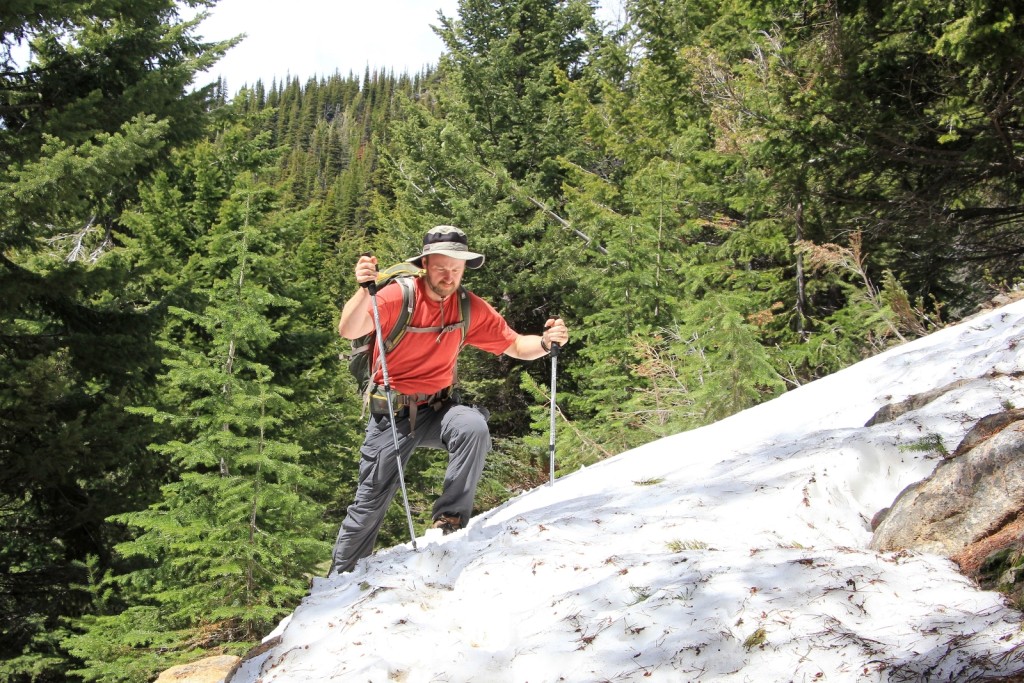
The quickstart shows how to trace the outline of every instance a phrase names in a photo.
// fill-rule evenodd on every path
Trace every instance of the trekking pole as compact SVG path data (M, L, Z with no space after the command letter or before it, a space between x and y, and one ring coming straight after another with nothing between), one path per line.
M550 478L549 485L553 485L555 478L555 429L556 407L556 391L557 359L560 346L557 342L552 342L550 346L551 364L550 421L549 456Z
M415 533L405 481L400 452L389 378L384 348L384 344L376 295L377 291L376 281L369 281L361 284L369 289L375 326L377 347L380 355L384 386L387 402L394 448L403 501L413 549L417 549Z

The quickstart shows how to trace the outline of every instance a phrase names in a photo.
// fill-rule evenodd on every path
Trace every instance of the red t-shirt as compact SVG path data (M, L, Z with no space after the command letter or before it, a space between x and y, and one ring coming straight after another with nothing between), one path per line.
M391 388L401 394L431 394L451 385L455 366L462 338L461 327L457 326L452 331L441 333L419 333L407 331L399 343L386 357ZM470 299L470 325L465 338L465 343L499 356L513 343L518 335L490 304L474 294L467 292ZM429 299L424 278L417 278L414 311L408 323L409 327L442 327L459 321L460 307L457 293L440 302ZM393 284L376 293L383 337L387 338L395 322L402 303L401 287ZM372 381L378 384L383 383L382 370L378 369ZM376 368L378 350L374 344L373 364ZM368 312L372 319L372 303L368 303Z

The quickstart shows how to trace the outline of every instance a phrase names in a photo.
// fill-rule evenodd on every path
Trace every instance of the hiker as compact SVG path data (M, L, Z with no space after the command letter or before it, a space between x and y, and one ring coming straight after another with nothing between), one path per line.
M549 318L541 335L522 335L514 331L491 305L460 286L466 268L481 268L486 257L469 250L466 233L452 226L437 226L425 233L421 254L407 261L426 271L414 280L414 307L403 338L386 356L399 449L403 466L417 447L445 449L450 454L442 492L433 505L433 526L446 534L464 527L471 516L475 491L491 444L486 409L461 404L454 390L456 359L463 345L470 345L497 355L504 354L520 360L533 360L549 354L553 342L563 346L568 340L568 331L561 318ZM340 529L333 553L331 575L351 571L359 559L371 554L386 511L399 485L399 472L381 367L374 347L368 403L370 414L362 447L357 490ZM366 254L358 259L354 272L359 288L343 307L338 328L341 337L354 340L375 331L370 292L364 284L376 281L377 259ZM403 292L400 286L388 286L376 293L382 338L387 339L403 305ZM464 312L468 313L468 325L462 326Z

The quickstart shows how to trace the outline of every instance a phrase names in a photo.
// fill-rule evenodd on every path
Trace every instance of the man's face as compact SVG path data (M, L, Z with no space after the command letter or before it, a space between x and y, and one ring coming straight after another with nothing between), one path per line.
M455 293L460 284L465 270L466 262L462 260L438 254L424 256L423 263L426 273L426 280L428 287L434 294L443 299Z

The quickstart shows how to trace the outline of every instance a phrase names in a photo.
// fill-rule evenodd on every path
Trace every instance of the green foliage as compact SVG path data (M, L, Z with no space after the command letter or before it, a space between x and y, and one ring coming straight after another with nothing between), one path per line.
M769 350L760 344L757 329L744 318L739 307L740 300L721 295L706 298L693 308L694 315L681 330L680 338L687 339L687 351L693 360L691 374L692 398L700 414L698 425L716 421L769 399L781 393L784 387L782 379L775 368Z
M61 639L65 630L54 626L48 616L42 613L30 615L19 621L19 625L31 634L31 638L22 642L24 648L20 653L6 657L0 661L0 680L9 681L26 680L59 680L66 676L68 665L67 655L61 646Z
M849 3L630 0L624 25L600 33L588 2L462 0L457 17L441 17L437 31L448 50L437 70L414 76L376 73L252 84L227 103L217 87L187 92L191 77L230 47L199 42L168 0L48 4L18 0L0 23L0 377L0 561L9 579L0 590L0 675L13 681L145 679L191 649L231 648L254 638L303 594L308 574L324 569L329 539L354 491L362 424L354 384L341 370L336 306L353 291L352 264L363 250L394 263L414 254L427 227L458 224L489 259L465 280L523 333L538 332L553 314L568 321L572 340L559 357L556 462L560 475L664 435L722 418L942 325L1024 277L1019 179L1021 25L1009 7L975 2ZM480 511L548 480L550 366L471 351L460 362L463 399L489 408L495 443L476 502ZM425 526L447 462L443 452L423 452L406 473L417 524ZM379 538L382 544L406 540L404 513L396 500ZM33 62L15 66L9 48L23 38L33 44Z
M6 4L0 26L0 317L0 522L0 566L5 577L0 593L4 624L0 629L0 655L6 680L65 680L70 665L56 638L61 618L82 612L82 561L91 554L110 562L112 545L122 539L121 531L105 522L107 516L151 501L166 467L144 449L157 431L146 420L126 413L123 407L152 398L152 375L160 354L153 342L160 314L135 286L130 268L118 249L124 208L135 200L139 184L167 159L170 148L203 135L208 91L184 92L196 71L210 64L227 46L199 43L178 17L176 4L163 0ZM16 64L10 50L20 40L32 45L31 58Z
M567 418L561 407L574 400L572 395L556 387L555 454L555 474L572 472L582 466L593 464L614 454L605 444L588 431L589 425L583 426ZM550 384L539 385L528 374L522 377L522 388L533 398L530 412L532 419L532 431L522 439L531 467L540 469L539 480L543 481L549 478L550 466L549 458L551 433L550 428ZM564 359L564 351L558 356Z
M583 32L593 24L592 8L584 1L527 0L499 3L464 0L460 3L458 20L442 16L438 33L448 48L446 73L455 81L466 108L465 115L459 122L471 127L476 149L472 150L487 167L489 161L499 161L502 169L516 182L530 178L541 189L556 191L559 174L556 159L566 151L568 141L564 135L567 119L562 111L560 98L566 80L578 76L586 46Z
M682 552L688 550L703 550L709 548L708 544L702 541L694 540L689 540L685 541L674 539L666 544L669 551L675 553Z
M1013 605L1019 609L1024 607L1024 579L1022 579L1022 569L1024 569L1024 549L1018 541L998 550L994 551L985 558L977 571L976 579L983 589L990 590L997 590L1005 595Z
M858 165L833 170L837 193L854 202L870 232L868 245L902 281L912 298L933 296L948 303L947 309L957 316L989 293L979 285L989 267L1009 278L1020 268L1004 259L1021 260L1017 175L1002 163L1012 151L1020 119L1019 85L1014 78L1021 51L1019 22L1007 20L1008 7L981 3L947 3L928 0L900 6L858 6L842 27L846 42L842 46L845 61L852 66L836 86L836 114L842 116L847 139L864 140L856 149Z
M822 284L828 284L844 292L846 305L824 319L821 331L806 347L813 353L821 354L830 347L836 359L831 363L821 358L815 360L829 367L834 365L841 367L871 353L883 350L895 340L903 342L909 338L924 335L936 326L937 314L929 316L920 305L912 305L904 288L889 270L883 273L881 289L873 282L868 272L860 234L855 232L849 239L849 247L832 244L817 245L803 241L796 246L811 274L820 273L824 275Z
M136 606L115 615L89 615L79 620L78 625L88 635L72 639L67 646L71 654L87 664L68 673L85 681L132 683L151 680L164 669L187 660L180 652L181 644L192 635L188 629L176 630L173 623L164 618L159 607Z
M935 453L944 458L949 456L948 450L945 446L940 435L936 434L929 434L909 444L899 446L901 451Z
M763 647L767 640L767 631L763 628L759 627L746 638L743 643L743 647L748 650L750 650L756 647Z
M445 222L465 228L475 249L489 255L487 267L466 277L467 287L492 302L518 332L537 333L553 313L573 321L565 281L577 281L574 259L586 245L560 221L558 191L565 172L560 157L575 154L575 132L562 103L569 83L580 75L587 47L584 37L592 21L590 8L583 2L558 3L547 0L523 0L498 7L476 2L462 2L458 19L443 17L438 32L450 49L428 98L402 101L401 115L390 130L382 165L393 194L374 206L382 240L400 256L416 250L425 228ZM496 359L471 354L459 366L469 397L492 410L492 425L499 436L521 437L530 430L529 404L520 387L522 374L539 372L538 364L524 365L506 358Z
M166 667L189 648L257 640L306 593L308 577L327 553L321 508L311 496L319 485L303 463L303 448L287 437L293 391L275 382L273 344L292 327L290 314L299 303L275 291L284 249L271 238L286 236L270 215L272 194L243 174L238 177L206 241L208 252L195 255L188 268L197 283L196 303L190 308L171 307L171 323L176 339L165 342L164 405L134 410L168 426L171 439L151 447L176 465L177 477L161 487L161 500L145 510L121 514L113 518L141 533L116 547L122 557L142 561L143 569L109 580L123 588L122 601L144 607L152 628L139 630L134 624L135 607L119 616L78 622L88 636L69 639L71 649L85 653L96 639L127 649L118 659L138 650L142 667L154 657ZM159 639L161 656L149 651L153 640Z

